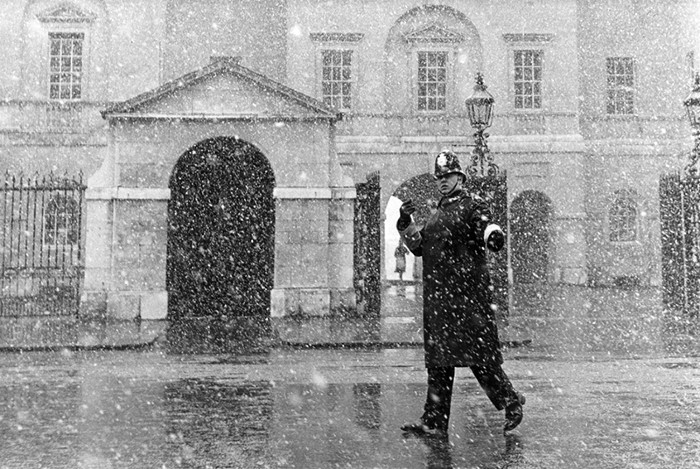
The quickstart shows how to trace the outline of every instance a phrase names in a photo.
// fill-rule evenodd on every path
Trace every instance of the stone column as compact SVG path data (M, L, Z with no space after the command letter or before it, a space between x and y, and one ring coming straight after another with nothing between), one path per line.
M119 188L88 189L87 199L86 259L85 282L80 312L87 316L98 316L114 319L165 319L167 312L167 293L165 283L167 240L167 205L170 193L169 189L145 188Z
M329 278L330 300L330 314L335 315L344 315L356 309L356 300L353 282L354 270L354 203L356 196L355 188L332 188L332 197L329 204Z
M354 190L346 191L327 188L276 188L275 269L275 284L271 294L271 317L281 317L293 315L308 316L328 316L333 308L349 306L354 307L352 292L352 197L345 200L344 196L354 196Z

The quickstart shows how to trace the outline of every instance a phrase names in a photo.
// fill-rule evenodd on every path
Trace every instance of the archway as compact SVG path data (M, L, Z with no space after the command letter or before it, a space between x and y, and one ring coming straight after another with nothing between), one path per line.
M186 151L177 162L170 180L171 197L168 207L168 237L166 283L169 295L168 318L174 321L185 318L199 318L220 319L247 317L266 319L270 314L270 293L273 286L274 260L274 209L273 190L275 183L272 168L262 153L251 144L232 137L220 137L203 141Z
M511 215L510 219L512 266L514 284L546 282L548 277L550 242L550 228L552 209L550 199L545 195L536 191L527 190L517 196L511 205Z

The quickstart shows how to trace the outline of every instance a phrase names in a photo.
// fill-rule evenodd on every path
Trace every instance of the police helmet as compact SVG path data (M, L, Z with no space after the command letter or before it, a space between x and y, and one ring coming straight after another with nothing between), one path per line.
M440 152L435 159L434 178L437 179L453 173L461 174L465 180L467 177L466 173L462 169L458 157L452 150L447 149Z

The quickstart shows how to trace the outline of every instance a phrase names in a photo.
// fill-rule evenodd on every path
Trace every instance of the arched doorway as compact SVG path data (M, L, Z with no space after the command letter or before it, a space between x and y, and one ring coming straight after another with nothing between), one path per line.
M242 317L268 319L270 314L270 293L273 286L274 260L274 208L273 191L275 183L272 168L263 154L251 144L232 137L220 137L203 141L186 151L177 162L170 180L171 197L168 207L168 237L166 282L169 295L168 318L173 321L189 318L224 319Z
M545 195L536 191L527 190L517 196L511 205L510 229L511 233L511 262L513 273L513 280L515 284L546 282L549 264L550 238L550 228L552 209L550 199Z

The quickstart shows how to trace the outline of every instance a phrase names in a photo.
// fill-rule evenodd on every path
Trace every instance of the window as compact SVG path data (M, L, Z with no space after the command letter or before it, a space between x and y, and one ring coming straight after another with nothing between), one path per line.
M79 223L80 207L74 198L64 195L57 195L52 198L47 205L47 209L45 214L44 239L45 244L50 245L74 245L78 243L79 237Z
M49 70L49 100L80 100L82 96L83 50L84 33L49 33L50 42L49 47L49 59L50 63Z
M543 50L515 50L513 55L514 59L514 105L515 109L540 109L542 105L542 68Z
M625 193L618 193L610 209L609 216L609 240L612 242L623 242L636 241L637 237L637 205L632 195Z
M417 54L418 72L417 87L418 111L445 111L446 107L447 79L447 69L448 53L445 51L419 51Z
M332 50L322 50L322 81L321 85L323 102L327 105L334 108L346 110L351 108L352 100L352 78L353 80L352 66L353 50Z
M634 114L634 62L632 58L628 57L615 57L607 59L607 97L606 110L608 115L625 115Z
M364 36L363 33L326 32L324 33L310 33L310 39L315 45L315 64L317 97L328 106L344 111L350 111L355 104L357 89L358 63L358 47Z

